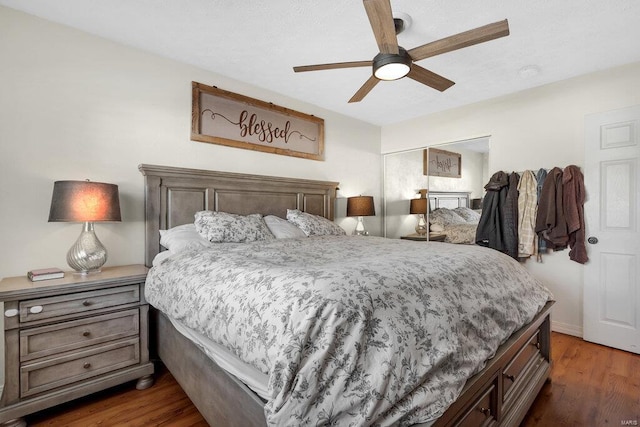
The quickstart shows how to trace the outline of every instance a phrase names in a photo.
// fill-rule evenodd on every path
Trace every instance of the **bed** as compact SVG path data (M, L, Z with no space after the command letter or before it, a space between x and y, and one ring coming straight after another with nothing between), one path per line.
M194 212L208 209L244 214L259 212L284 217L288 209L295 209L332 219L337 183L285 178L257 176L146 165L141 165L140 170L145 177L146 247L146 262L149 267L162 249L158 231L193 222ZM510 336L480 371L467 380L457 398L432 425L517 425L523 418L550 373L550 330L549 313L552 302L547 302L531 321ZM265 401L238 379L221 368L196 345L177 330L171 320L159 310L153 310L154 339L152 347L208 422L213 425L266 426ZM392 244L421 245L421 243L396 241ZM366 238L350 238L353 243Z
M429 215L430 233L438 235L444 235L444 241L448 243L463 244L475 244L476 240L476 231L478 223L480 219L480 212L470 208L470 192L434 191L430 191L429 194L430 211Z

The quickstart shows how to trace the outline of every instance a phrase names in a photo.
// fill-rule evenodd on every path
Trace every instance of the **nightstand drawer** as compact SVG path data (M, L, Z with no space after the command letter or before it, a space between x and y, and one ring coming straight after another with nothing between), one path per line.
M69 317L71 315L82 313L94 310L132 303L138 303L140 299L139 285L130 285L113 288L104 289L86 292L81 292L68 294L45 298L33 299L19 302L20 323L53 318L61 316Z
M139 334L139 309L135 308L118 312L50 325L27 329L20 331L20 361L22 362L94 345L100 344Z
M51 358L33 363L23 364L20 369L20 396L25 397L70 384L136 364L140 362L140 345L138 337L118 341L95 347L64 356Z

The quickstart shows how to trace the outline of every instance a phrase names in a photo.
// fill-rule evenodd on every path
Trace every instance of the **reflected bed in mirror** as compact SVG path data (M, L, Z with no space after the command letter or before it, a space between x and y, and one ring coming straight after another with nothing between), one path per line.
M444 242L448 243L465 244L475 244L475 238L478 222L480 218L480 212L470 208L470 192L431 191L428 196L431 210L429 214L430 231L430 235L439 236L444 235Z

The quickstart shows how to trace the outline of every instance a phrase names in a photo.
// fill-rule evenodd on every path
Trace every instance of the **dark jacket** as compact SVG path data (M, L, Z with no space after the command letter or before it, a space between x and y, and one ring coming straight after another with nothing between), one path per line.
M547 171L543 167L537 171L536 177L537 185L537 197L539 201L541 196L543 185L547 176ZM547 251L546 241L542 238L538 236L538 254L546 253Z
M543 238L547 243L547 248L558 250L566 249L569 239L566 220L564 216L563 205L563 193L562 170L555 166L549 173L544 183L538 205L535 230L539 237Z
M570 259L582 264L588 261L588 258L585 243L584 202L585 198L584 177L580 170L577 166L571 165L565 168L563 174L563 203L564 215L567 223L568 239L568 244L571 249L569 253Z
M509 176L509 183L505 203L503 207L503 231L505 248L504 252L515 259L519 258L518 257L518 190L519 176L516 172L512 172Z
M487 192L483 200L482 213L476 232L476 244L492 248L503 252L506 250L505 239L503 228L502 209L505 202L508 190L508 176L505 172L499 171L492 176L489 181L484 187Z

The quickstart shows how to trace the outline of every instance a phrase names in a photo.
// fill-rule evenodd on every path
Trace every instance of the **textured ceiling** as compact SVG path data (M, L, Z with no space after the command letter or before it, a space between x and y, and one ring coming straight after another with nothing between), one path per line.
M454 34L507 18L512 33L506 37L420 61L420 65L456 82L454 86L441 93L407 78L391 82L380 82L361 103L347 104L348 100L372 73L369 67L299 73L292 72L292 66L372 59L378 51L365 10L360 0L94 0L0 0L0 4L116 41L199 67L375 124L384 125L612 67L640 61L640 0L481 0L477 1L445 0L391 0L392 9L411 16L413 26L398 36L399 44L408 49Z

